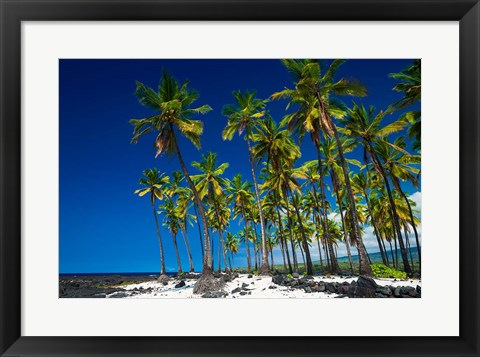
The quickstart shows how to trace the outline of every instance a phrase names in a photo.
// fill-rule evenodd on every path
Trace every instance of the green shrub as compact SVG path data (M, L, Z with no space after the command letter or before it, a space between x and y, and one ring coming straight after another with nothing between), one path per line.
M290 274L287 274L287 278L292 278L294 277Z
M381 264L376 263L371 265L372 271L375 277L380 278L391 278L406 279L407 276L405 272L399 271L382 264Z

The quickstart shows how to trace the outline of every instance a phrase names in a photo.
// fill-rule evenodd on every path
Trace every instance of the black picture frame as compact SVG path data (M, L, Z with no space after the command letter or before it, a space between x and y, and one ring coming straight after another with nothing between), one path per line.
M118 1L104 0L0 0L1 23L0 156L0 330L0 355L5 356L141 356L147 355L178 356L206 355L233 356L283 355L288 356L479 356L479 246L478 241L479 169L480 159L479 155L480 45L480 6L477 0L224 0L122 0ZM459 21L460 27L460 238L460 337L175 337L21 337L21 330L21 166L21 21L57 21L87 21L220 20L237 20L380 21ZM354 318L349 323L357 323Z

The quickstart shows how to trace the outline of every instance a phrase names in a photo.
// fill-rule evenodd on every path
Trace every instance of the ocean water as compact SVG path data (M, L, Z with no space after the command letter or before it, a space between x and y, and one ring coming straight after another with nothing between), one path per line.
M374 263L382 263L382 260L381 253L379 252L372 253L368 252L368 254L373 264ZM410 252L412 257L414 261L418 261L418 252L416 246L414 247L410 247L410 251L408 254L408 255L410 261ZM338 257L338 262L348 262L348 256ZM393 260L389 249L387 249L387 253L389 261ZM354 262L359 260L358 259L358 255L352 255L352 259ZM401 254L400 249L398 249L398 253L399 261L401 261ZM393 251L394 257L396 253L395 249L394 248ZM407 251L408 253L408 248Z

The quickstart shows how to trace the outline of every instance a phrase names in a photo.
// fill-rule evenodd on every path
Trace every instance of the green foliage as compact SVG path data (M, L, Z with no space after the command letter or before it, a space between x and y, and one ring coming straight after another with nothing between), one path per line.
M375 277L380 278L393 278L406 279L407 276L405 272L399 271L382 264L381 264L376 263L371 265L372 271Z
M288 278L293 278L292 274L288 274L287 277Z

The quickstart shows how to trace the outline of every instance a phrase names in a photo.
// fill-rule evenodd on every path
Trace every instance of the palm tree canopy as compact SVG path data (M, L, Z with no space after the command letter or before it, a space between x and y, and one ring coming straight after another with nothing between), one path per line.
M342 118L345 114L345 105L332 95L343 96L366 96L366 88L354 80L342 79L335 81L335 76L338 69L345 61L341 59L334 60L328 67L318 60L308 59L297 60L291 59L286 59L281 61L291 74L294 81L295 89L288 89L272 94L271 99L278 99L284 98L289 100L288 107L293 104L297 105L298 109L297 111L284 117L282 124L287 124L290 131L296 132L299 137L303 137L306 132L310 133L314 138L319 136L322 131L331 133L331 126L330 117Z
M222 177L221 176L230 165L227 163L223 163L217 166L216 159L218 158L216 153L208 152L210 153L202 155L202 161L198 162L192 162L192 166L200 170L203 173L196 175L192 175L191 177L194 182L200 197L202 199L206 196L212 202L219 196L224 195L224 190L228 185L228 180Z
M416 59L411 66L398 73L391 73L390 76L400 82L396 85L395 85L393 89L404 94L404 97L400 100L393 104L394 107L401 109L421 100L421 59Z
M245 130L248 138L251 134L252 129L257 123L258 119L262 118L265 114L265 108L267 100L263 100L256 98L256 91L246 91L243 93L240 91L234 91L232 94L235 100L235 104L229 104L224 106L221 113L228 118L227 124L223 131L222 136L223 140L232 140L233 136L237 133L241 136Z
M166 192L166 187L170 181L168 176L161 172L156 168L151 168L143 171L143 177L139 179L139 184L143 186L143 187L134 191L134 194L137 194L141 197L148 193L152 194L150 196L152 204L154 203L155 199L162 200Z
M211 106L203 105L192 109L191 105L198 99L199 93L188 88L188 80L180 85L165 69L157 91L137 81L135 94L141 104L159 113L145 118L137 119L131 119L130 122L134 127L132 143L136 143L141 136L153 131L158 132L154 145L156 152L156 156L164 153L171 154L174 152L174 144L175 136L173 131L176 127L195 147L200 148L200 138L203 131L203 122L191 119L194 115L205 114L212 110Z

